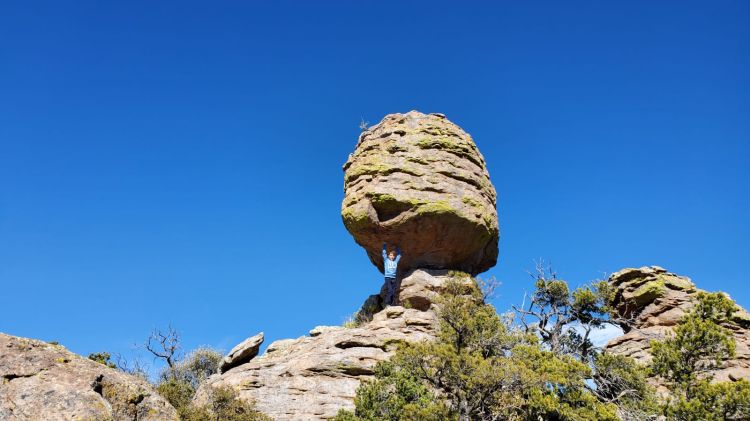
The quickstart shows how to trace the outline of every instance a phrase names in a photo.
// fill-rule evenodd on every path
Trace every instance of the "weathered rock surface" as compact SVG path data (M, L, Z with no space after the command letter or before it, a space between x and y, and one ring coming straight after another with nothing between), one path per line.
M256 403L258 409L276 420L289 421L329 419L335 416L339 409L352 409L356 389L362 380L373 377L373 369L378 362L389 359L400 341L419 341L434 338L437 320L432 303L436 292L453 275L443 271L418 270L403 280L398 299L405 303L419 303L419 309L393 306L382 309L376 308L371 320L357 327L321 326L312 329L309 336L272 342L264 354L226 372L209 378L206 385L199 390L197 399L200 403L206 396L206 387L228 385L238 390L242 398ZM373 295L367 302L378 304L377 295Z
M689 278L673 274L660 267L652 266L636 269L632 268L624 269L610 276L608 281L616 290L613 304L624 320L621 324L625 334L610 341L606 346L609 351L632 357L642 362L650 361L650 341L662 339L671 332L681 319L694 305L699 290ZM741 308L734 315L734 323L725 325L734 335L736 342L736 356L713 374L718 381L743 378L750 380L750 314Z
M399 304L409 308L413 308L424 311L432 309L436 299L443 291L445 286L445 279L453 277L450 271L444 270L435 270L417 269L406 275L399 283L397 298ZM470 278L466 277L458 277L467 282L472 282Z
M396 243L402 248L403 256L398 268L404 271L417 268L453 269L475 274L482 272L495 265L497 259L499 231L496 207L496 192L490 180L484 159L469 135L440 114L423 114L415 111L404 114L389 114L380 123L361 133L355 150L344 165L345 177L345 195L342 205L342 217L345 225L358 244L365 248L371 261L382 271L383 262L381 252L383 242Z
M234 367L248 362L258 354L260 347L264 340L264 333L262 332L248 338L230 350L230 351L222 360L219 365L219 372L223 373Z
M146 420L161 421L177 419L176 411L166 400L157 394L147 382L70 352L63 347L36 340L12 336L0 333L0 419L18 421L25 420L79 420L83 421L124 420Z

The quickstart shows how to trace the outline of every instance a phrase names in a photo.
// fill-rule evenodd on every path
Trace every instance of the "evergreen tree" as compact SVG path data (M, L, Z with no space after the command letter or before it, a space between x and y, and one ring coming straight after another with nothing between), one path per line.
M743 379L733 382L712 382L711 371L721 367L724 362L735 355L735 339L725 325L734 323L732 316L737 310L736 306L724 293L698 293L696 307L686 315L671 336L661 341L653 341L651 345L653 358L652 367L653 374L661 378L669 389L669 396L663 406L664 415L670 419L681 420L750 420L750 382Z
M439 303L439 330L435 341L403 345L389 362L379 364L374 381L362 384L357 393L355 412L341 411L336 419L340 421L367 420L429 420L433 419L482 420L616 420L625 387L639 392L628 394L632 408L637 406L637 402L648 402L649 389L643 375L637 374L642 368L634 364L625 364L622 359L601 360L600 366L609 370L609 374L597 377L591 365L563 352L555 352L549 347L542 346L537 335L513 327L499 317L494 308L485 302L485 296L473 280L464 275L455 277L448 283ZM608 376L620 376L619 370L627 379L626 383L607 381Z

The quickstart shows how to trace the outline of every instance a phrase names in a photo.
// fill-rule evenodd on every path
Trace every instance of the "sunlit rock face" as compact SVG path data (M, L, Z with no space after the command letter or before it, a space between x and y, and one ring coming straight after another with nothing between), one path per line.
M416 342L434 339L437 331L436 298L450 280L468 283L472 282L465 274L443 271L416 270L404 278L397 293L396 301L403 304L383 308L381 295L374 294L365 301L360 312L367 311L367 319L358 325L336 326L318 326L310 330L308 335L293 339L278 340L269 345L264 354L209 378L198 390L195 401L200 404L205 403L211 387L229 386L237 390L241 398L255 403L257 409L278 421L323 420L333 418L340 409L354 410L354 399L357 388L362 382L373 378L376 363L390 359L401 342Z
M471 137L442 114L428 114L412 111L405 114L389 114L378 124L364 131L360 136L355 150L344 165L345 178L342 211L343 222L358 244L365 248L372 263L382 271L381 249L384 242L399 245L404 253L399 266L402 273L416 268L460 270L472 274L478 274L494 266L497 260L499 232L495 190L490 180L484 159Z
M611 352L632 357L644 363L651 360L650 341L662 339L671 334L684 315L694 307L699 290L689 278L677 275L657 266L636 268L627 268L615 273L607 280L614 289L612 305L622 319L621 326L625 333L609 342L606 348ZM750 379L750 313L738 306L739 310L733 314L733 320L723 325L733 334L736 344L736 355L712 374L717 381L735 380L741 378Z

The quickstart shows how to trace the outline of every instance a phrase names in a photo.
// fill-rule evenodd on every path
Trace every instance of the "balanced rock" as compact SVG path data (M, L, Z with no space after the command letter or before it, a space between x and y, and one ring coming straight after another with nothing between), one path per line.
M484 159L470 136L442 114L428 114L412 111L405 114L389 114L378 124L364 131L360 136L355 150L344 165L345 179L345 195L342 205L343 222L358 244L365 248L372 263L382 270L383 261L381 251L384 242L395 243L402 248L403 256L399 266L400 270L421 268L438 269L453 269L476 274L491 268L497 261L499 232L496 205L496 193L489 176Z
M77 420L88 421L151 420L156 421L177 420L176 410L145 381L75 354L60 346L37 340L12 336L0 333L0 419L12 421L41 420Z
M309 336L276 341L269 345L265 353L222 374L211 376L196 394L196 403L203 403L208 395L208 388L228 385L236 389L242 398L255 403L258 410L279 421L316 420L333 418L340 409L353 409L356 389L363 380L372 378L376 363L389 359L402 341L411 342L434 339L436 333L437 317L431 306L421 305L421 309L392 306L382 309L373 295L366 304L373 313L370 320L353 327L335 326L318 326L311 330ZM457 275L444 272L417 271L413 278L407 277L409 286L399 290L406 295L397 297L398 302L432 302L435 291Z
M219 372L223 373L234 367L248 362L258 354L260 347L264 340L264 332L259 333L246 339L242 342L234 347L230 351L222 360L219 365Z
M664 269L656 266L624 269L611 275L607 281L614 287L614 297L611 305L615 308L621 319L620 325L625 333L609 342L606 347L608 351L632 357L644 363L650 361L650 341L664 339L677 326L684 315L694 307L699 290L689 278L671 273ZM732 322L723 325L732 332L736 343L736 356L712 374L717 381L734 380L741 378L750 379L750 313L738 306L739 310L734 313Z

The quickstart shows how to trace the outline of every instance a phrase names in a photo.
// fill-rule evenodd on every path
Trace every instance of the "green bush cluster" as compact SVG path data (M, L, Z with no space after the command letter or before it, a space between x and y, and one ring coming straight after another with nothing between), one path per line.
M476 285L453 280L449 282L439 304L440 327L437 340L403 345L390 361L378 365L375 380L362 385L357 392L354 412L340 411L336 421L368 420L537 420L542 419L617 420L617 404L598 398L586 380L593 378L593 368L570 355L552 352L534 335L512 326L500 318L494 308L485 302L482 292ZM634 374L630 377L645 394L649 392L644 378ZM633 396L633 402L644 398ZM621 366L620 370L627 370L630 366Z
M733 334L724 326L734 324L734 313L738 310L735 304L723 293L702 293L698 293L698 302L694 309L684 317L672 336L662 341L655 341L651 344L653 359L651 368L652 374L661 378L669 386L670 393L663 403L662 408L664 415L670 419L687 420L750 420L750 382L743 379L736 381L716 382L707 374L712 370L721 367L724 361L735 356L735 342Z
M191 352L185 357L177 361L172 367L168 367L160 373L156 386L157 392L167 399L177 411L181 421L204 421L208 420L223 421L264 421L270 419L254 409L254 405L241 399L236 391L229 386L211 387L206 389L207 396L202 404L195 404L194 399L198 387L211 375L217 372L218 365L222 358L220 353L210 348L201 347Z
M88 355L89 359L111 368L115 368L117 367L115 363L111 361L111 357L110 353L106 352L100 352L96 353L92 353Z
M478 287L455 281L450 282L440 301L439 332L435 341L402 345L389 361L378 363L373 381L364 382L357 391L354 411L340 411L335 421L416 420L657 420L750 420L750 382L714 382L708 373L734 355L734 338L723 325L732 322L736 306L723 294L699 294L697 304L676 329L673 336L652 343L653 362L649 367L639 364L631 358L607 353L592 346L580 324L597 327L608 323L608 289L603 283L570 291L565 281L543 278L537 280L531 306L516 311L524 317L535 316L533 323L519 325L499 316ZM658 398L648 380L655 377L668 389L666 397Z

